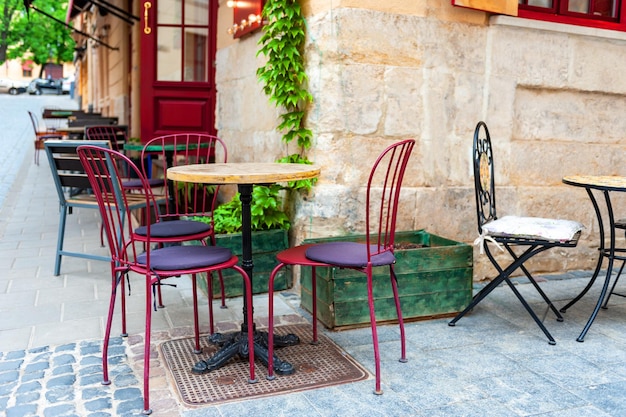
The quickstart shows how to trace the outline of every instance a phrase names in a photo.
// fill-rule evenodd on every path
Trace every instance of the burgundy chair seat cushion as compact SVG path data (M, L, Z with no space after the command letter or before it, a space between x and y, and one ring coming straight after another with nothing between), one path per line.
M232 256L230 249L213 246L171 246L151 251L150 261L152 269L168 271L176 270L200 268L219 264L228 261ZM144 265L146 264L146 253L137 256L137 262Z
M367 266L367 248L365 244L353 242L331 242L321 244L313 245L306 250L306 257L309 259L334 265L348 267L363 267ZM371 261L374 266L389 265L395 263L395 258L392 252L387 251L372 256ZM370 245L370 250L372 254L378 250L377 245Z
M142 184L140 179L127 179L122 181L122 186L125 188L142 188ZM147 180L150 187L159 187L164 185L164 181L165 180L156 178L154 179L149 179Z
M153 238L168 238L172 237L193 235L201 233L205 233L211 230L211 226L209 224L197 221L187 220L174 220L170 221L163 221L152 224L150 228L150 233ZM147 232L147 226L141 226L134 230L139 235L146 236Z

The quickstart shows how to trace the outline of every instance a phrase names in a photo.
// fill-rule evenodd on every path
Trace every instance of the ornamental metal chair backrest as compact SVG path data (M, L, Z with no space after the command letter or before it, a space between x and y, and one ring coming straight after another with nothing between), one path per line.
M475 241L480 248L480 254L485 253L499 274L478 293L474 296L470 304L448 324L452 326L479 303L501 283L506 282L533 319L547 337L551 345L557 343L543 323L510 280L510 276L520 268L555 315L558 321L562 321L563 317L526 268L524 263L537 254L555 247L576 247L583 225L577 222L568 220L506 215L498 219L496 207L493 154L490 135L486 124L481 121L476 126L473 139L473 167L479 238ZM493 244L502 251L508 252L512 261L506 266L501 266L491 251L489 243ZM512 248L521 248L517 252Z
M122 300L122 333L126 334L124 287L130 271L144 277L145 285L144 384L144 414L150 414L149 393L151 346L151 319L154 294L164 279L190 275L192 282L195 352L201 353L200 343L197 292L197 274L205 272L208 276L213 272L227 268L233 268L241 275L245 285L245 293L247 305L252 305L250 280L246 272L237 265L238 259L229 249L213 246L190 246L176 245L155 249L151 237L150 217L153 210L146 210L147 234L144 239L139 240L134 230L132 200L139 196L143 201L145 207L156 207L158 203L146 178L131 160L119 152L90 145L83 145L78 148L78 154L83 165L97 201L111 255L111 275L112 283L102 356L103 378L104 385L110 383L108 375L108 349L113 316L118 292ZM142 183L142 187L129 194L124 186L120 166L127 166ZM253 346L254 328L251 308L247 313L248 325L247 331L248 347ZM254 349L248 349L250 378L249 382L255 382L254 371Z
M473 148L473 162L474 184L478 226L478 231L481 235L483 225L489 222L497 219L494 174L494 165L490 134L485 123L481 121L477 125L474 133Z
M380 358L374 306L373 281L373 268L377 266L388 266L390 278L401 335L401 361L406 361L404 327L394 267L395 259L394 252L395 232L402 185L409 159L415 143L415 139L407 139L389 146L378 156L372 167L366 184L364 209L365 242L343 241L297 246L286 250L278 254L279 265L272 271L268 285L269 293L269 317L268 346L269 354L268 377L273 379L273 371L284 372L281 362L274 368L273 347L273 281L278 271L286 265L297 265L312 267L312 289L316 288L316 267L332 267L349 268L367 274L368 302L374 351L376 380L374 393L382 395L380 375ZM317 324L316 293L313 292L313 340L317 340Z

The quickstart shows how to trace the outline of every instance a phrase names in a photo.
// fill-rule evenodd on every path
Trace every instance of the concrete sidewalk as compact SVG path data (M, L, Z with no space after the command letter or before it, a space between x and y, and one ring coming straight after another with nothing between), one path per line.
M372 395L374 380L248 401L196 408L182 405L159 356L153 359L151 394L154 416L273 416L277 415L336 416L618 416L626 414L626 303L622 297L612 297L609 309L601 311L583 344L575 341L592 310L600 290L598 282L586 297L567 312L561 324L547 312L545 322L558 343L552 347L507 286L499 288L453 328L443 319L407 324L408 363L399 363L399 337L396 325L379 326L381 344L383 396ZM59 278L52 275L58 223L58 203L45 157L38 168L31 163L32 154L26 155L17 179L0 212L0 416L136 416L141 410L141 360L144 304L142 280L135 280L129 300L129 339L115 338L110 352L112 385L101 386L100 348L110 288L109 264L76 258L64 258ZM189 278L182 277L175 287L163 287L166 307L153 315L155 342L191 334ZM78 209L68 218L66 247L107 254L99 242L98 212ZM366 328L327 334L371 372L373 363L370 330ZM573 272L547 278L541 285L559 307L574 297L587 283L589 272ZM310 319L300 308L297 294L289 292L276 296L277 312L285 320ZM224 328L241 319L240 299L232 299L227 310L216 308L217 320ZM532 286L520 283L518 288L540 313L547 310ZM263 323L267 314L266 294L255 297L256 317ZM114 335L120 332L117 321Z

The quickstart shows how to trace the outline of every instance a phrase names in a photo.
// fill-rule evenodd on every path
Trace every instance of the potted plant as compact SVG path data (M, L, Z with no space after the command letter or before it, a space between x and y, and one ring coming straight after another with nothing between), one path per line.
M268 186L254 186L252 195L251 212L253 254L254 267L253 286L253 293L267 292L269 275L276 264L276 254L288 247L288 231L290 227L289 218L283 209L282 187L276 184ZM214 210L213 217L217 246L230 248L234 255L241 257L242 238L241 233L241 201L237 192L230 201L221 204ZM242 295L241 277L233 271L225 270L223 274L226 296L230 297ZM280 290L290 288L292 284L292 273L287 267L277 275L274 284L274 290ZM219 295L219 280L213 279L213 293ZM199 281L200 288L206 291L206 277ZM194 219L208 222L211 218L203 217Z

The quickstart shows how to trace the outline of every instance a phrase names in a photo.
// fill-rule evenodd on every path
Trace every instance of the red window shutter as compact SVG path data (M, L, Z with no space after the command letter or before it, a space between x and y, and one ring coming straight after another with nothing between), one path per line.
M456 6L464 7L479 10L500 14L504 14L514 16L518 15L518 0L452 0L452 4Z

